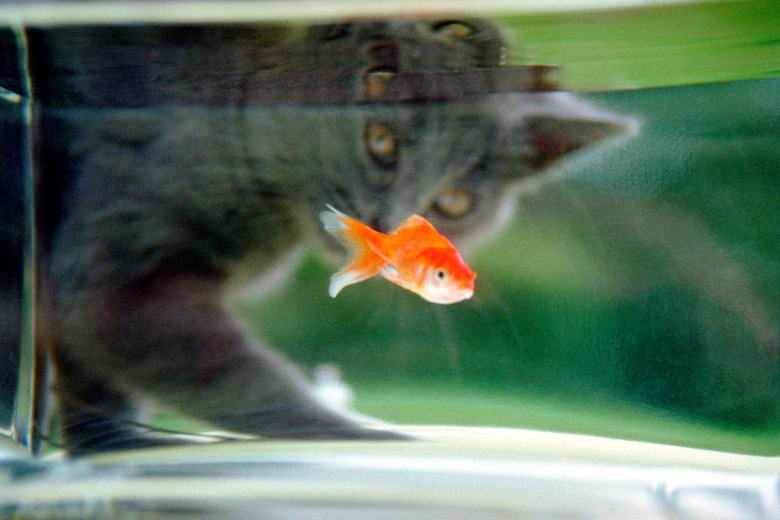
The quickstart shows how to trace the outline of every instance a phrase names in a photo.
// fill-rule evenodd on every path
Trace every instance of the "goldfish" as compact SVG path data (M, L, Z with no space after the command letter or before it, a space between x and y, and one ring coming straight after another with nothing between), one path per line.
M330 278L329 295L333 298L346 286L360 282L379 274L388 280L434 303L451 304L470 298L473 294L476 275L470 268L450 241L436 231L429 221L418 215L411 216L387 234L381 233L348 216L328 204L328 210L318 214L324 229L346 247L350 255L347 265Z

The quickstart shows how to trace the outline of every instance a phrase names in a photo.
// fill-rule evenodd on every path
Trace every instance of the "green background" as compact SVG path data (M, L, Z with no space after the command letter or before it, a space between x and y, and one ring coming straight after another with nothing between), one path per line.
M568 88L594 90L650 87L695 83L777 77L780 73L780 4L774 0L760 1L744 0L720 2L700 2L567 13L535 14L504 19L516 46L510 53L510 61L561 66L558 77Z

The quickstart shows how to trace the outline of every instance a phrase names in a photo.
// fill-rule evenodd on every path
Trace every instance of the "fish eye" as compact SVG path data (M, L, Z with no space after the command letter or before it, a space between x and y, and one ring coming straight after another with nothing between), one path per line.
M437 269L434 273L434 275L437 281L443 281L447 278L447 274L445 270L443 269Z
M452 188L441 193L435 200L433 204L433 209L442 216L454 219L460 218L468 214L473 208L474 199L471 193L464 189L460 188Z

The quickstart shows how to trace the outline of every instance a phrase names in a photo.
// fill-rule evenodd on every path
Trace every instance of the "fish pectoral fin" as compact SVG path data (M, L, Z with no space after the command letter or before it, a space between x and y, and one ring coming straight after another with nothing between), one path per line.
M383 277L392 282L402 286L406 285L401 279L399 275L398 271L395 265L388 263L381 268L381 273Z

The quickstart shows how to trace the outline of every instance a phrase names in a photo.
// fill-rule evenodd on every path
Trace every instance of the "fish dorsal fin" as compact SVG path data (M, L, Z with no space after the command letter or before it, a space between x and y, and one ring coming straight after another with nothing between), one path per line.
M390 234L397 234L401 231L406 231L414 229L417 229L425 231L430 230L436 233L435 229L433 227L426 219L418 215L413 215L401 223L392 230Z
M418 215L413 215L394 229L391 233L393 235L406 235L413 236L416 242L423 242L430 247L451 247L450 243L445 237L438 233L431 223L424 218Z

